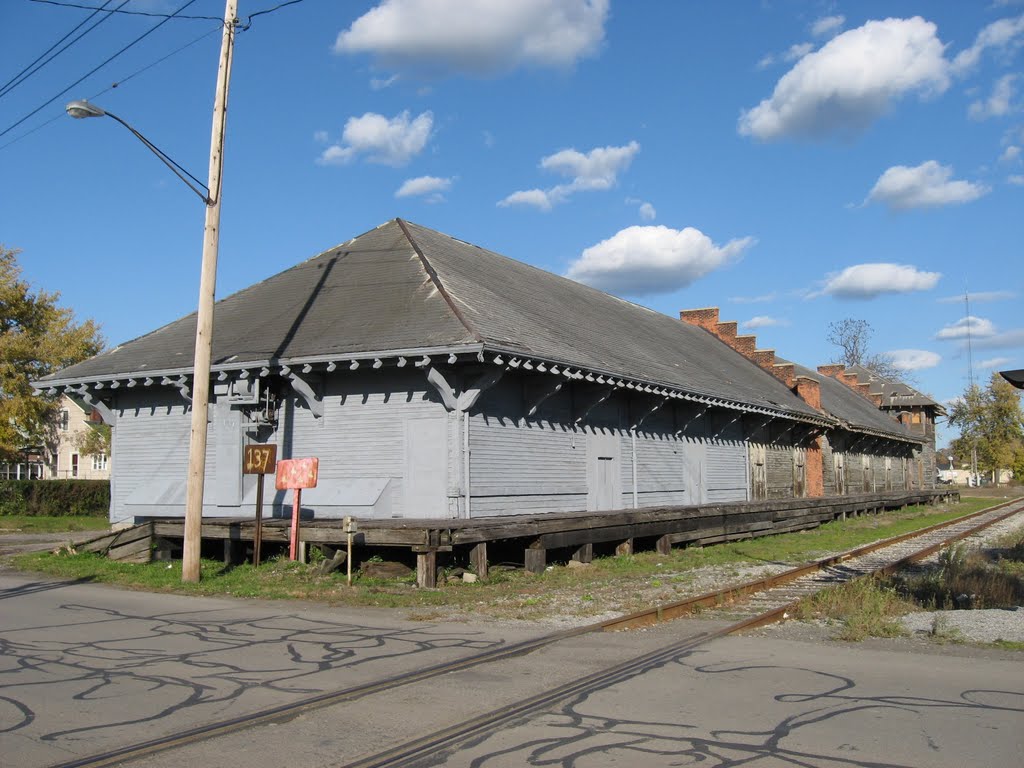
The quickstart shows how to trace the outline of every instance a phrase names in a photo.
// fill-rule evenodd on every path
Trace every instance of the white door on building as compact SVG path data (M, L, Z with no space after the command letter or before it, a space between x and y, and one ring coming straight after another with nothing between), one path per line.
M448 423L446 417L410 419L405 424L405 455L406 463L403 516L422 518L445 518L451 516L448 503Z
M587 433L588 482L587 510L609 510L622 508L621 471L620 457L621 451L619 435L609 432Z

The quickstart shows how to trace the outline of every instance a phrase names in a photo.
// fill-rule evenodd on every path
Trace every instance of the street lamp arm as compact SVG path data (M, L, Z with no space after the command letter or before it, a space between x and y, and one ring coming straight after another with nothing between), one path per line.
M122 125L128 130L154 154L180 179L210 207L214 202L207 186L200 181L127 122L113 113L84 101L76 101L68 104L66 110L69 115L76 118L108 116Z
M208 187L172 159L132 126L111 112L107 111L106 115L114 119L125 127L148 148L177 176L202 199L207 206L212 205L213 203Z

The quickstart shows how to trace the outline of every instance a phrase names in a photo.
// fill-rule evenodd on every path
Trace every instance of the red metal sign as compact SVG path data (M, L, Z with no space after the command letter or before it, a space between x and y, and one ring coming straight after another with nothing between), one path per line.
M316 487L318 474L318 458L314 457L296 459L282 459L277 462L276 485L277 490L312 488Z

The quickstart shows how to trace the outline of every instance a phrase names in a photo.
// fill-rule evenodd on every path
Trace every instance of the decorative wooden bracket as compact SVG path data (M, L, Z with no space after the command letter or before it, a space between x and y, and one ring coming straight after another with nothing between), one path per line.
M288 371L287 376L293 389L303 400L315 418L322 418L324 415L324 406L322 398L318 396L310 384L292 371Z
M473 407L483 392L495 384L502 376L504 372L500 369L491 369L483 374L460 395L456 395L454 389L438 368L432 366L427 369L427 380L439 394L446 409L452 411L467 412Z
M585 420L589 414L595 408L609 398L612 394L614 389L610 387L601 390L593 394L581 407L579 415L575 418L574 423L578 424Z
M191 404L192 402L192 398L189 390L188 381L186 377L183 375L174 380L164 376L161 382L164 385L168 385L176 387L178 390L180 395L185 402Z
M458 409L463 412L468 412L475 404L483 393L501 379L503 375L503 369L491 369L481 375L464 391L459 395L457 405Z
M98 412L106 424L112 427L116 425L117 417L116 415L105 402L96 398L83 386L78 391L80 398Z
M549 385L541 392L537 394L532 405L527 409L527 416L534 416L542 403L561 390L563 386L563 382L559 381L548 382Z
M666 397L660 399L650 408L641 415L632 425L630 429L635 430L639 428L643 423L647 419L663 407L670 399Z
M452 386L438 368L432 366L427 369L426 377L428 381L439 394L445 407L449 411L453 411L458 410L458 399Z

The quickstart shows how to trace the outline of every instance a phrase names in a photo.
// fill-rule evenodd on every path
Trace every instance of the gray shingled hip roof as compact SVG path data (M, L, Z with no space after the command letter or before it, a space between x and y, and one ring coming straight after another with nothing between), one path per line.
M717 403L822 424L832 421L796 397L783 383L700 328L429 229L396 219L222 300L216 304L213 350L213 370L235 370L403 354L480 354L484 352L550 363L683 393L696 399L711 398ZM39 381L39 386L56 388L109 380L191 374L196 319L193 314Z
M853 430L878 436L894 438L902 441L918 443L924 442L923 438L913 435L905 426L889 415L882 411L869 400L846 384L834 378L818 373L798 364L794 364L795 375L808 377L819 381L821 406L843 425Z

